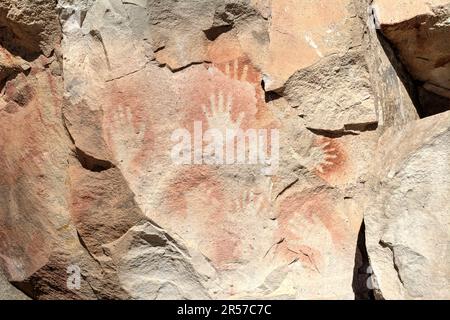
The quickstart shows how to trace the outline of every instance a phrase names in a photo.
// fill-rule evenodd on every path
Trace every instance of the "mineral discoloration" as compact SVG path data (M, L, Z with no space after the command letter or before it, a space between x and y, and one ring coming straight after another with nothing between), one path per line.
M280 204L279 215L277 219L279 226L277 233L277 238L283 239L280 249L289 260L293 257L300 259L301 261L318 268L324 263L321 263L322 247L333 246L337 251L348 242L348 231L344 222L337 212L329 196L326 192L321 192L314 194L296 192L282 199ZM317 234L321 241L318 248L314 248L306 244L311 240L311 234L312 230L320 231L321 235Z
M288 0L176 1L42 0L35 3L10 0L0 3L0 229L0 291L9 280L33 299L244 299L279 298L302 299L353 299L372 277L378 281L376 296L399 299L448 298L448 227L448 133L448 40L448 1L360 1L346 0L332 1ZM222 135L227 132L268 132L263 163L212 161L214 153L193 158L198 147L207 148L214 139L204 139L207 131ZM176 161L174 132L182 132L191 161ZM67 285L70 267L81 272L79 290ZM269 151L276 169L267 171ZM370 266L374 273L366 276L360 268ZM359 235L364 216L367 233ZM235 141L222 136L221 143ZM16 294L7 286L7 296ZM361 244L365 235L367 249Z
M336 178L343 177L348 169L348 161L342 144L337 139L333 139L324 137L320 137L315 140L313 146L316 148L320 149L320 153L318 162L313 171L320 177L326 181L332 181Z

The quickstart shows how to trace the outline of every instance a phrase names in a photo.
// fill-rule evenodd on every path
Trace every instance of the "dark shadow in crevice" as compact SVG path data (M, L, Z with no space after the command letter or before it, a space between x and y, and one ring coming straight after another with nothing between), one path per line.
M264 80L261 80L261 86L265 94L265 102L268 103L272 101L278 100L279 99L283 97L279 94L273 91L266 91L265 88L265 84Z
M307 127L306 129L313 133L313 134L322 136L328 138L334 139L337 138L341 138L341 137L350 135L355 136L359 135L359 132L352 131L348 131L343 129L339 130L332 130L316 129Z
M366 246L365 231L365 224L363 220L358 234L357 246L356 246L354 267L353 274L353 279L352 286L355 296L355 300L375 300L374 290L369 288L369 279L372 274L369 258Z
M76 147L75 152L76 150L76 157L82 166L84 168L90 171L95 172L101 172L116 167L110 161L98 159L92 156L87 154L80 149Z
M422 106L427 106L422 108L422 114L420 114L421 118L426 117L432 116L437 114L445 112L450 111L450 99L427 90L421 84L418 91L419 99Z
M15 281L11 281L10 284L27 296L29 298L34 301L37 297L36 288L35 290L34 283L26 280L22 282Z
M344 131L353 131L362 132L373 131L377 130L378 126L378 122L373 122L371 123L358 123L348 124L344 125Z
M15 56L18 56L27 61L31 62L35 60L39 57L41 53L38 48L34 50L26 46L21 44L21 39L15 34L13 32L10 27L6 25L2 25L0 20L0 47L6 50L11 54Z
M401 61L400 55L395 47L383 34L380 30L377 30L377 37L385 53L399 78L402 82L408 93L420 118L424 118L448 111L450 110L450 99L447 98L424 89L424 83L413 78Z
M281 98L282 96L272 91L268 91L270 92L265 92L265 102L268 103L274 101L275 101Z
M398 51L395 47L383 34L379 29L376 30L377 37L379 42L390 62L396 73L398 77L402 82L408 93L420 117L422 113L422 106L421 106L418 94L418 88L417 84L413 79L401 61Z
M212 28L203 31L205 35L208 40L212 41L216 40L219 36L232 30L233 26L231 25L221 25L223 26L210 27Z

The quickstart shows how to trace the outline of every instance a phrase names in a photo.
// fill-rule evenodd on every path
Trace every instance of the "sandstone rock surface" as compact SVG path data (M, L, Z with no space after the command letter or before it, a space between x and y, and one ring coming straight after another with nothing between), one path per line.
M402 299L449 298L449 152L447 144L450 119L446 108L446 64L436 65L448 50L442 38L449 35L447 3L436 1L428 5L404 3L406 11L386 1L234 0L58 0L9 0L0 4L0 61L0 273L1 299L20 296L8 282L34 299L351 299L370 296L376 280L375 297ZM248 135L242 141L226 136L229 132ZM418 52L431 61L425 63L412 56ZM418 19L425 22L413 30L410 22ZM416 39L429 31L433 36L421 42ZM238 160L239 142L246 148Z
M442 114L411 123L399 131L389 130L379 139L377 157L374 164L375 181L365 216L367 230L367 247L372 267L376 276L376 280L380 293L385 299L449 299L448 283L450 274L449 260L450 186L448 173L450 164L450 152L448 143L450 136L450 111Z
M450 28L450 2L444 0L422 1L404 1L396 2L381 0L375 0L372 7L377 25L381 30L383 34L392 44L401 56L401 60L411 75L419 84L428 95L437 95L446 98L437 106L430 105L430 101L423 101L424 114L429 115L428 109L437 108L444 110L450 110L450 45L448 41L448 35Z

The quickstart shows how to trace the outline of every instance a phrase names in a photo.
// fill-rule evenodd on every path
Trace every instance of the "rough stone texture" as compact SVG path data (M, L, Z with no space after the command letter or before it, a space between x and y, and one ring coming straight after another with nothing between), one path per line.
M417 120L419 117L417 105L417 96L414 83L402 64L394 49L386 39L377 31L378 26L377 17L374 10L370 7L367 9L368 2L359 5L360 16L366 18L368 28L367 31L368 43L366 49L374 54L366 55L368 61L370 80L374 85L375 95L375 103L377 112L378 126L381 131L390 127L400 127L413 120ZM370 15L363 15L368 11Z
M411 123L399 131L389 130L384 133L378 144L373 174L377 177L373 182L365 218L367 229L367 247L381 295L387 299L450 299L449 289L450 269L449 261L450 191L449 175L450 165L450 152L448 143L450 136L450 111L446 113Z
M441 87L443 91L450 89L450 79L447 77L450 72L450 45L447 40L450 27L449 15L450 5L450 1L440 0L428 1L406 0L395 2L384 0L375 0L373 6L378 21L377 22L383 33L392 43L396 47L409 71L414 78L423 82L431 88L433 86Z
M429 100L422 101L423 113L427 116L433 114L433 110L439 107L442 111L450 110L450 44L447 39L450 31L450 2L445 0L421 1L404 0L397 2L382 0L375 0L372 7L377 25L384 35L398 52L402 62L413 77L428 95L433 94L447 98L437 106L430 106Z
M3 273L4 272L0 272L0 300L29 300L29 298L22 292L10 284L7 279Z
M39 0L8 0L0 2L0 24L3 28L0 38L10 52L21 55L25 53L29 57L35 57L41 53L48 57L53 51L58 49L61 39L60 24L55 1Z
M201 299L254 298L283 299L352 299L372 296L366 281L378 278L377 298L447 298L449 269L448 242L448 149L444 142L450 120L445 110L446 97L436 90L430 95L431 76L420 80L407 62L410 57L392 40L404 36L404 29L386 27L392 25L421 16L427 5L387 18L383 16L389 3L380 1L240 0L215 1L185 0L59 0L21 1L7 0L0 9L0 87L0 264L8 281L34 299ZM277 130L279 134L279 163L217 165L209 162L179 165L171 157L174 132L183 128L194 137L197 126L223 133L229 128ZM80 273L80 288L67 285L74 266ZM429 21L442 23L449 14L440 6ZM434 58L446 48L436 47L424 54ZM432 117L419 120L425 102ZM428 63L418 73L436 75ZM4 298L16 297L4 282ZM437 40L449 30L444 25L436 36ZM274 136L266 145L277 148ZM415 234L408 233L412 224Z

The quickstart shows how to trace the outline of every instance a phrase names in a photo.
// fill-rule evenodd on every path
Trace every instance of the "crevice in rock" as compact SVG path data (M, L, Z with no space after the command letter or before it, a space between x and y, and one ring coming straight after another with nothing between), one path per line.
M137 69L119 76L112 78L108 79L105 81L106 83L115 81L130 76L139 72L143 70L147 67L150 62L151 61L147 61L143 66Z
M269 92L265 92L265 102L267 103L278 100L279 99L283 97L277 93L273 91L267 91Z
M321 129L306 127L306 129L315 134L329 138L339 138L345 136L351 135L356 136L363 132L372 131L376 131L378 127L378 122L369 122L367 123L359 123L345 124L343 128L344 129L334 130ZM301 118L305 117L305 115L300 115Z
M420 115L422 109L420 105L417 93L417 87L412 77L407 71L406 67L402 63L398 52L391 42L384 36L380 29L376 29L376 34L379 42L381 46L389 60L397 75L402 82L408 93L419 115ZM375 12L372 12L373 17L377 17L376 16ZM375 24L379 25L378 20Z
M66 133L68 137L74 146L75 151L74 152L74 157L78 160L82 167L90 171L95 172L100 172L108 170L117 167L113 163L107 160L99 159L93 156L88 154L82 150L78 146L77 148L76 142L71 133L67 125L68 120L62 112L62 123Z
M210 63L207 61L195 61L197 62L192 62L187 64L183 66L178 68L174 68L164 63L158 65L161 67L166 67L173 73L179 72L184 70L192 66L199 65L201 65L205 63Z
M68 119L64 116L64 112L62 112L61 115L62 124L64 128L68 138L69 138L73 145L75 145L75 141L67 126Z
M13 281L8 281L11 285L29 298L33 300L35 297L33 286L31 283L24 281L25 282Z
M374 292L373 288L369 288L370 286L370 278L372 275L372 271L366 246L365 223L363 219L358 235L357 244L355 254L355 261L353 273L353 279L352 286L355 296L355 300L374 300L375 298Z
M31 66L30 68L25 70L23 69L16 69L5 72L2 74L0 71L0 98L5 96L5 92L7 89L9 82L13 83L22 73L26 78L30 74L31 70ZM13 97L11 97L12 102L13 102L23 108L29 100L31 100L33 93L33 91L29 85L25 83L21 84L17 89L17 90ZM0 64L0 69L2 67Z
M411 74L408 71L407 67L402 63L401 56L397 49L384 35L380 29L377 29L377 37L381 46L386 54L397 75L402 82L408 93L420 118L424 118L448 111L450 110L450 100L443 96L437 94L430 90L427 90L426 84L413 78ZM416 57L419 59L428 60L426 57Z
M101 172L112 168L116 168L114 164L107 160L98 159L86 153L82 150L76 146L75 141L69 131L67 127L63 116L63 125L67 133L69 138L75 147L74 157L78 160L82 167L90 171L95 172Z
M434 93L433 91L440 91L440 88L436 86L432 86L428 83L424 85L423 83L419 86L418 93L420 104L427 107L422 109L422 114L419 115L422 117L427 117L435 115L441 113L445 112L450 111L450 96L448 97ZM432 90L426 90L430 88Z
M115 167L116 166L109 161L107 160L98 159L84 152L84 151L77 147L75 147L75 153L76 157L82 166L84 168L90 171L95 172L100 172L108 170Z
M109 70L111 70L111 65L108 52L107 51L104 41L101 35L100 31L96 30L91 30L89 33L93 39L94 39L100 43L102 47L103 51L107 64Z
M344 129L336 130L317 129L306 127L306 129L313 133L313 134L323 136L329 138L340 138L344 136L351 135L355 136L359 135L359 132L352 131L348 131Z
M212 41L216 40L219 36L232 30L234 26L230 25L221 25L223 26L218 26L212 27L206 30L203 30L207 39L211 41Z
M378 127L378 122L374 122L370 123L356 123L348 124L344 125L344 132L361 132L372 131L376 131Z
M35 50L34 51L28 48L24 45L20 43L20 39L4 21L3 22L0 16L0 47L2 47L13 55L20 57L26 61L30 62L37 59L42 52Z
M274 91L266 91L266 85L264 79L262 79L261 82L261 86L264 92L265 98L265 102L268 103L279 99L282 98L282 95Z
M388 248L391 251L392 255L392 260L393 266L397 274L399 280L402 286L404 286L404 282L400 274L400 271L396 262L395 253L393 245L382 240L380 240L379 243L380 246L384 248Z
M10 282L12 286L13 286L20 291L30 298L30 299L35 300L38 296L36 292L36 281L28 281L28 279L22 282L16 281L12 281Z
M79 241L79 242L82 247L86 252L100 267L100 268L102 267L101 264L96 257L94 257L92 253L91 253L83 239L78 230L77 231L77 237Z
M277 199L289 189L295 185L299 180L297 177L293 182L290 183L279 192L275 198L275 200Z

